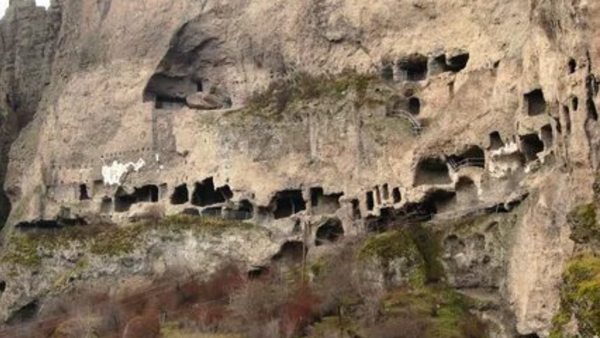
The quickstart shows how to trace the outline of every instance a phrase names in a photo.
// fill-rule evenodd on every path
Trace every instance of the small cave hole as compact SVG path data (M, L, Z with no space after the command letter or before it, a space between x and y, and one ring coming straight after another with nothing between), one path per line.
M113 201L111 198L107 197L103 197L101 203L100 212L103 214L107 214L111 213L113 206Z
M380 75L383 80L388 81L393 81L394 79L394 75L393 66L389 64L386 64L381 68Z
M595 102L594 101L592 98L588 98L587 105L587 107L588 117L595 121L598 121L598 114Z
M191 204L198 206L206 206L225 202L228 194L227 190L229 189L228 186L225 190L225 187L219 188L220 190L217 191L214 186L213 178L211 177L201 182L196 182L194 192L192 193Z
M438 213L443 212L455 205L456 201L457 194L455 192L443 190L435 190L428 193L425 199L421 204L423 209L429 211L430 216Z
M89 200L90 198L88 191L88 188L86 184L80 184L79 187L79 200L81 201L85 200Z
M25 323L34 319L39 311L39 305L38 300L31 302L12 313L12 314L6 322L6 324L11 325Z
M325 244L332 243L336 242L339 239L344 235L344 231L342 223L339 219L335 218L336 219L331 219L326 222L321 226L317 229L316 236L315 245L318 246Z
M0 281L0 296L6 289L6 282L4 281Z
M453 72L458 72L466 68L470 59L470 54L468 53L462 53L448 58L447 61L447 69Z
M413 115L419 115L421 110L421 103L419 98L415 97L411 97L408 102L408 111Z
M259 267L254 267L253 269L249 270L247 274L249 280L256 280L260 279L269 274L269 269L270 268L261 266Z
M189 202L189 192L187 186L187 184L183 184L176 187L175 188L172 195L171 196L170 200L171 204L176 205L180 205L185 204Z
M315 214L333 214L340 208L340 204L339 200L344 193L325 194L323 188L317 187L310 189L311 202L312 212Z
M197 92L203 92L203 85L202 80L198 80L200 79L196 80L196 88Z
M402 198L400 190L397 186L396 188L393 189L392 192L393 203L396 204L401 202Z
M353 219L361 219L362 217L360 209L360 203L358 199L354 199L351 201L352 209L352 215Z
M525 99L527 110L527 114L530 116L536 116L545 113L547 105L544 96L542 89L537 89L525 94Z
M555 117L553 118L555 123L556 129L558 134L562 134L562 126L559 118L557 117Z
M571 74L575 73L577 68L577 64L576 60L571 58L568 63L568 70L569 74Z
M544 126L541 129L541 139L544 145L545 149L549 149L552 148L553 144L553 138L554 140L552 126L549 124Z
M565 129L568 136L571 132L571 120L569 107L566 105L564 105L562 111L563 118L565 125Z
M279 219L283 218L288 217L306 209L306 204L303 198L301 190L287 190L276 193L272 200L271 204L273 212L275 219Z
M452 183L449 171L448 166L444 160L437 158L427 158L419 161L416 169L415 184L416 186L425 185L440 185Z
M124 188L119 188L117 191L115 196L114 211L118 213L125 212L129 211L131 207L135 202L136 204L136 199L134 195L130 195L126 193L123 189Z
M499 132L495 131L496 132L492 132L489 136L490 142L490 150L496 150L500 149L505 146L505 145Z
M571 107L573 111L577 111L579 107L579 100L576 96L571 99Z
M303 242L297 241L288 241L283 244L277 254L273 256L272 260L277 262L294 263L298 263L302 261L307 250Z
M367 210L372 211L374 208L375 204L374 195L373 191L368 191L366 194L366 202Z
M398 63L398 67L401 73L403 78L402 80L411 81L415 82L424 80L426 78L428 69L428 61L426 57L421 55L412 55L402 59Z
M544 143L542 142L537 134L528 134L520 136L521 146L524 155L527 162L531 162L537 160L537 155L544 150Z

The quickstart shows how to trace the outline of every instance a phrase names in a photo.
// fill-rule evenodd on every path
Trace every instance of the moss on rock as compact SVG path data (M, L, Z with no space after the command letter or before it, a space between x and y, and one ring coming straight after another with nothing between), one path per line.
M591 242L597 242L600 238L600 227L598 224L595 206L592 204L586 204L576 208L568 214L567 218L572 230L571 239L577 243L584 244Z
M564 282L561 292L561 311L554 319L554 327L551 337L556 338L567 336L563 332L566 324L570 322L572 318L577 319L579 334L584 337L590 337L600 335L600 257L590 253L586 253L573 258L569 264L563 276Z

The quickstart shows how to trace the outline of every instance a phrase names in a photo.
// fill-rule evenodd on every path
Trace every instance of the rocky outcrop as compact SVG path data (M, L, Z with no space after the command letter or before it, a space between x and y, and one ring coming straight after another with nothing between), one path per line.
M31 1L14 1L0 27L7 30L31 24L36 29L21 29L8 40L2 78L7 78L7 145L25 124L11 148L4 187L13 206L3 235L7 241L24 230L102 222L123 225L153 215L139 211L152 204L168 215L218 216L246 221L270 232L270 239L279 245L304 241L313 251L348 236L385 229L391 216L399 222L428 222L434 225L455 224L466 215L486 215L496 220L464 229L443 229L444 262L450 284L469 293L482 291L507 301L499 305L505 333L548 335L558 308L563 269L573 250L565 215L575 206L592 198L592 186L598 163L597 62L596 19L600 6L590 2L552 1L373 1L368 4L350 1L252 2L237 0L182 1L152 0L121 2L82 0L54 3L48 12L33 7ZM12 282L6 290L14 298L1 300L0 313L6 313L22 302Z

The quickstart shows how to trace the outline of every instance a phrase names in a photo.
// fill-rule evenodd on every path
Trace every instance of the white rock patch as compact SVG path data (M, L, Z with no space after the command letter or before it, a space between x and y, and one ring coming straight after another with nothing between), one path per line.
M132 171L136 172L140 170L146 164L144 160L140 158L136 163L132 162L126 163L120 163L116 160L110 165L102 167L102 172L103 180L105 185L121 185L121 180L124 175Z

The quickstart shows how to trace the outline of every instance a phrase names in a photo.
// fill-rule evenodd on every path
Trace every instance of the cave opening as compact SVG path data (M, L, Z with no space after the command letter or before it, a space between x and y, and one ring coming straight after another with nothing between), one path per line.
M568 63L568 70L569 74L572 74L576 72L577 67L577 63L575 59L571 58Z
M119 188L115 194L114 211L118 213L125 212L129 211L132 205L136 203L136 198L134 194L128 194L122 189L124 188Z
M360 203L358 199L354 199L351 201L352 211L352 215L353 219L361 219L362 217L360 209Z
M592 98L589 98L587 103L587 107L588 117L595 121L598 121L598 114L595 102L594 101Z
M226 218L238 220L248 220L253 218L254 211L254 207L250 201L246 200L242 200L237 204L235 209L230 209L226 210Z
M271 202L273 212L275 219L279 219L283 218L288 217L306 209L306 204L303 198L301 190L285 190L276 193Z
M188 189L187 184L181 184L175 188L172 195L171 196L170 200L171 204L176 205L180 205L185 204L189 202L189 193Z
M202 83L191 79L190 77L170 76L163 74L156 74L151 77L144 92L144 100L147 101L154 100L157 108L162 109L166 109L174 107L180 107L186 104L186 100L187 96L196 92L197 92L199 87L202 88Z
M159 198L159 187L155 185L147 185L140 188L134 188L134 194L136 202L134 203L145 202L150 202L154 203L158 202Z
M565 128L567 136L568 135L571 133L571 125L570 110L568 106L566 105L564 105L562 111L563 119L565 123Z
M6 289L6 282L4 281L0 281L0 296Z
M304 247L306 246L300 241L288 241L283 244L280 249L278 253L272 257L272 260L277 262L292 263L298 263L302 261L308 249Z
M343 193L339 193L325 194L323 188L320 187L310 188L311 204L313 214L332 214L336 212L341 206L339 200L343 195Z
M415 186L428 185L440 185L452 183L448 166L445 161L439 158L426 158L419 161L416 169L415 182Z
M541 139L544 145L545 149L549 149L552 148L553 144L553 138L554 140L552 126L549 124L544 126L541 129Z
M386 64L381 68L380 75L383 80L388 81L393 81L394 79L394 75L393 66L389 64Z
M408 110L410 114L415 115L415 116L420 114L421 110L421 102L419 98L415 97L410 97L408 103Z
M428 61L427 57L420 55L412 55L401 59L398 63L398 67L402 76L402 80L409 81L417 82L426 79L428 68Z
M37 229L46 229L44 230L53 229L59 229L63 227L62 223L61 225L57 220L36 220L38 221L25 222L21 222L15 225L16 228L24 230Z
M401 192L399 188L397 187L392 190L392 195L393 203L396 204L401 202L402 198Z
M530 116L536 116L545 113L547 105L542 89L536 89L526 94L525 95L525 99L527 110L527 114Z
M577 111L579 107L579 101L578 97L574 96L571 100L571 107L573 111Z
M425 198L421 203L423 210L428 211L430 216L446 211L456 203L456 199L457 195L456 192L449 191L443 190L435 190L428 193Z
M28 322L34 320L38 313L40 308L40 306L37 300L34 300L12 313L10 317L6 320L6 324L11 325L19 324Z
M366 202L367 210L372 211L374 210L375 203L373 191L368 191L366 194Z
M201 182L196 182L194 192L192 193L191 204L199 206L206 206L225 202L231 191L227 185L218 189L215 189L213 179L214 178L210 177Z
M495 131L491 133L490 133L489 137L490 143L490 150L497 150L503 148L505 145L499 132Z
M529 134L520 136L521 143L521 147L524 155L527 162L531 162L537 160L537 155L544 150L544 143L542 142L537 134Z
M79 199L80 201L89 200L90 198L88 191L88 188L86 184L80 184L79 187Z
M468 53L461 53L447 58L447 62L446 62L448 70L454 72L459 72L466 68L470 59L470 54Z
M111 213L113 206L113 200L109 197L103 197L101 202L100 211L103 214L107 214Z
M339 240L344 235L344 231L342 223L339 219L335 218L328 220L322 225L318 228L316 234L315 245L318 246L326 244L333 243Z

